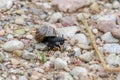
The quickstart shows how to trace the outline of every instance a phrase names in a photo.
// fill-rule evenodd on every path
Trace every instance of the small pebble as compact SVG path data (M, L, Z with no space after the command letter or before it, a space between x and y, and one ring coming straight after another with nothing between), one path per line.
M31 53L25 50L22 55L22 58L29 60L37 59L37 56L33 53Z
M10 51L19 50L24 48L24 44L20 41L16 40L13 40L9 41L5 43L4 42L3 49L6 51Z
M62 58L56 58L54 62L55 69L64 69L68 67L66 66L68 66L66 61L61 59Z
M120 3L116 0L115 0L112 5L113 5L113 7L114 9L119 8L120 8Z

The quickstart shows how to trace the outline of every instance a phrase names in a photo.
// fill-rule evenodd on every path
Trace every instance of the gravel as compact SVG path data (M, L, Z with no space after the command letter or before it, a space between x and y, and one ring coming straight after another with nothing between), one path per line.
M106 65L111 68L120 67L120 40L119 42L120 36L120 0L63 0L26 0L0 0L0 57L0 71L1 75L0 76L0 80L29 80L27 79L34 80L95 80L93 79L100 80L119 80L119 73L114 71L110 72L105 72L98 57L97 56L92 45L90 41L90 37L85 25L82 22L84 18L86 18L94 37L97 44L98 49L100 52L102 57L105 61ZM35 41L36 29L45 24L54 27L57 32L57 36L65 38L65 41L63 45L61 45L59 50L48 49L48 45ZM43 55L37 53L43 53ZM51 31L53 30L48 30Z

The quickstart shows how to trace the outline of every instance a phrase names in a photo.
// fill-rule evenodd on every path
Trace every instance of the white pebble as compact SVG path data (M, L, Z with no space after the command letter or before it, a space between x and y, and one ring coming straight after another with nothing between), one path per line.
M54 63L55 69L64 69L68 67L66 66L68 66L66 61L60 58L56 58Z
M33 39L33 36L29 34L25 36L27 37L25 38L29 39Z
M3 49L7 51L10 51L22 49L24 48L24 46L23 42L16 40L12 40L7 42L3 45Z
M114 7L115 9L120 7L120 3L116 0L115 0L112 5L113 5L113 9Z

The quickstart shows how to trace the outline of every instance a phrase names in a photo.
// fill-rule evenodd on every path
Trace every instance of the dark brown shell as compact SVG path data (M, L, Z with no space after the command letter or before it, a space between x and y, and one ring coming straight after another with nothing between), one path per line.
M41 42L43 41L45 37L51 37L56 36L56 32L54 28L48 25L43 25L38 29L36 29L36 33L35 37L36 41Z

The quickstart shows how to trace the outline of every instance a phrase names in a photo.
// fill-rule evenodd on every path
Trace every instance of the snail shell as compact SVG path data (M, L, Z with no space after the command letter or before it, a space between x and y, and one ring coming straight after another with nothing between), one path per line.
M56 32L55 28L52 27L47 24L43 24L40 28L36 30L36 34L35 37L36 41L41 42L47 37L55 37L56 36Z

